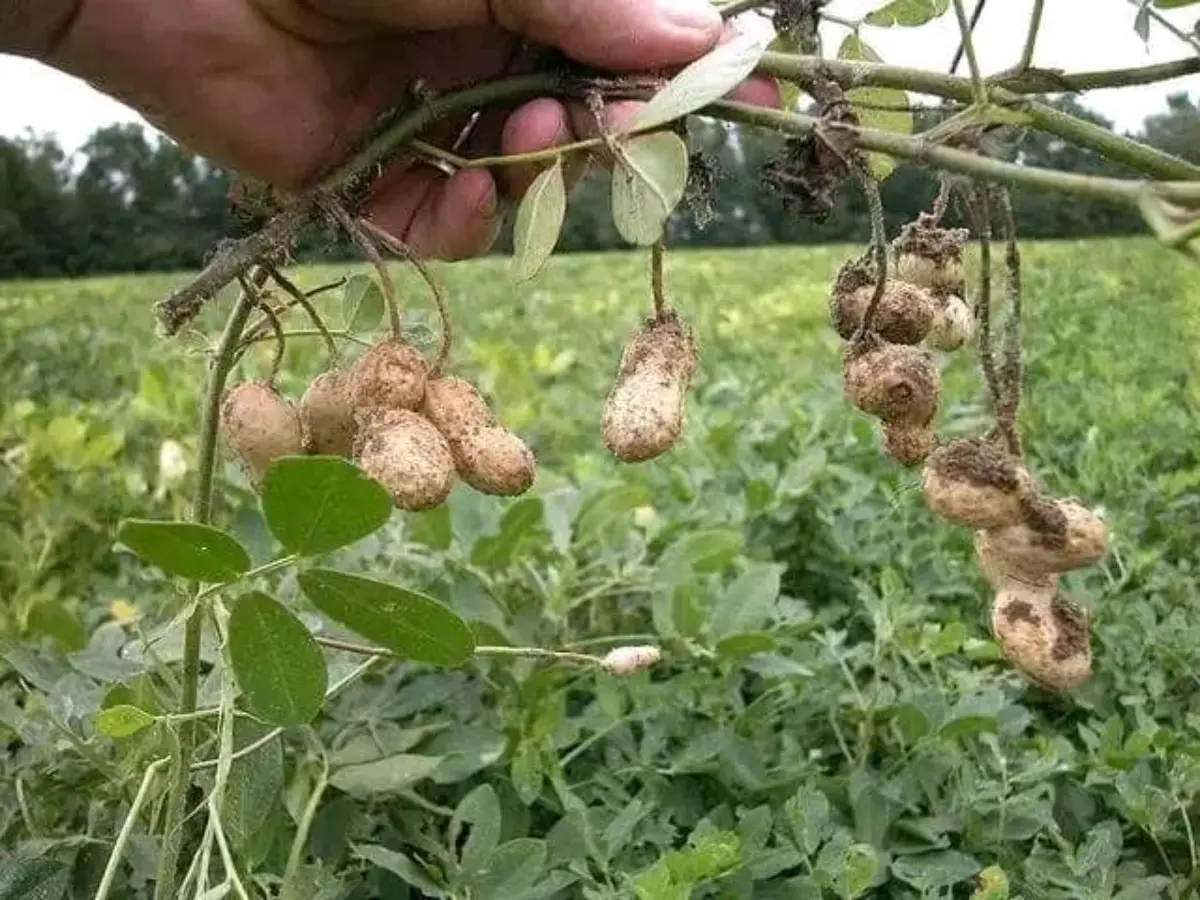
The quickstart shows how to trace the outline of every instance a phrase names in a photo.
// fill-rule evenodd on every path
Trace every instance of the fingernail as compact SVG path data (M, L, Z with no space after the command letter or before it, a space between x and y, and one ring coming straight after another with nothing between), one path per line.
M660 16L676 27L716 34L722 28L722 20L720 14L714 6L706 0L658 0L656 7Z

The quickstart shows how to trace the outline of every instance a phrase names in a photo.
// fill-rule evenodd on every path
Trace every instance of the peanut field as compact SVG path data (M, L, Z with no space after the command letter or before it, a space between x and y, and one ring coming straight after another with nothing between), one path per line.
M1076 690L1054 695L1023 681L1001 657L988 630L989 587L975 563L970 533L935 518L921 499L920 474L885 455L876 424L846 402L827 300L836 269L857 247L669 253L665 291L697 337L701 357L681 441L657 461L621 465L600 442L600 414L625 340L649 313L651 296L645 255L556 255L536 282L514 288L500 259L435 268L449 295L455 334L450 370L472 377L501 419L537 453L536 486L516 500L455 488L447 505L425 513L394 513L382 531L330 555L339 567L409 587L448 604L483 644L600 653L621 644L660 646L662 662L627 679L543 660L493 658L450 670L393 660L346 684L311 726L291 728L233 760L220 821L248 897L273 897L286 871L300 869L318 900L445 897L458 900L774 898L1185 898L1200 885L1200 287L1192 263L1146 239L1026 244L1022 438L1029 468L1057 497L1077 497L1103 512L1112 540L1106 559L1062 580L1093 617L1093 676ZM231 301L219 297L190 334L156 337L151 306L181 280L165 275L66 282L0 283L0 892L1 900L92 898L147 764L170 755L169 733L153 727L116 739L96 731L96 713L123 704L164 716L174 705L186 594L115 541L122 518L183 518L191 495L206 352ZM992 416L973 352L939 356L944 383L937 428L945 438L982 433ZM237 537L261 566L274 551L257 498L227 454L219 468L214 523ZM156 861L148 836L166 795L162 779L134 822L112 897L148 898ZM318 299L348 354L378 333L378 319L338 288ZM396 267L406 326L418 346L433 351L442 329L422 282ZM296 400L328 360L318 336L290 339L278 386ZM267 582L316 634L347 637L306 603L293 572ZM220 647L205 644L201 708L220 702ZM232 377L261 377L275 352L267 331ZM251 717L238 717L232 740L245 749L268 731ZM307 290L352 272L323 266L296 275ZM331 683L357 669L359 656L329 652ZM201 720L199 760L216 758L220 734ZM202 834L189 818L183 856L189 861Z

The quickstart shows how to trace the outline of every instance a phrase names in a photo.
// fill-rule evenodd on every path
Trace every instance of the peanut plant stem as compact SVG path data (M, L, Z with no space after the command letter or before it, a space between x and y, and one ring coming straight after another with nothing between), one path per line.
M237 345L256 300L243 291L234 304L211 364L201 418L197 483L192 508L192 521L203 524L211 520L213 488L215 477L221 399ZM196 721L188 718L180 725L178 752L172 761L170 790L167 803L165 828L156 881L155 900L176 900L175 890L179 855L182 846L184 813L188 791L191 784L191 763L196 743ZM178 714L188 716L196 710L200 676L200 655L204 618L204 604L198 600L185 625L181 693ZM251 276L251 283L260 285L265 281L266 273L257 269Z
M1003 87L1002 83L987 83L984 100L998 105L1017 108L1027 114L1033 127L1065 139L1076 145L1094 150L1106 158L1156 178L1187 180L1200 179L1200 167L1043 104ZM801 83L818 76L829 77L846 89L865 86L888 87L933 95L965 103L975 100L975 89L970 79L925 70L866 62L826 59L769 52L764 54L757 68L758 73ZM1067 89L1068 78L1064 75L1062 91Z
M655 317L656 321L662 321L667 309L664 287L664 246L661 240L653 244L651 250L651 277L652 295Z
M1052 192L1137 205L1139 196L1150 184L1140 180L1108 178L1014 164L968 152L934 145L914 137L873 129L855 129L859 147L985 180L1023 185ZM784 133L807 134L817 129L820 120L806 115L788 113L754 105L719 100L703 110L704 114L731 121L771 128ZM1162 182L1151 186L1161 196L1187 203L1200 201L1200 183Z
M1043 12L1044 0L1034 0L1025 42L1021 56L1017 66L1018 72L1030 69L1040 28Z
M988 105L988 95L984 85L977 55L975 51L972 33L977 20L968 21L964 0L953 0L956 16L958 20L961 36L961 46L966 57L971 78L974 102L982 108ZM985 0L978 0L975 12L980 12L984 5Z

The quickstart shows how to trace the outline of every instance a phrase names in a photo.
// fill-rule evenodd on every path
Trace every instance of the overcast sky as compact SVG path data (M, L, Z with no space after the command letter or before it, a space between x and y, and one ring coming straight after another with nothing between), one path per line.
M1128 0L1045 0L1042 26L1034 64L1073 71L1130 67L1178 58L1194 51L1154 22L1148 49L1132 30L1136 7ZM74 149L98 126L118 121L141 121L136 113L75 79L28 61L0 55L0 84L4 100L0 104L0 135L14 135L29 129L56 134L67 149ZM957 24L952 10L935 22L918 29L864 27L862 37L889 63L941 69L947 67L957 45ZM992 0L978 26L976 42L984 74L1009 68L1019 57L1032 0ZM1164 108L1167 94L1181 90L1200 96L1200 76L1191 76L1155 86L1098 91L1089 94L1086 103L1116 123L1117 130L1135 130L1146 115ZM834 0L825 9L843 17L856 18L882 4L883 0ZM1190 30L1200 12L1200 6L1166 12L1183 30ZM834 49L846 31L838 26L827 25L825 35Z

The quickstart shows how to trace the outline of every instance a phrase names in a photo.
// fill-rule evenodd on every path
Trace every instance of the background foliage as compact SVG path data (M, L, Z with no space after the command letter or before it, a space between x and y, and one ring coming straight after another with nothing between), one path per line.
M986 635L987 592L966 535L933 519L922 501L916 476L884 457L872 424L842 399L837 339L827 324L826 289L849 248L676 252L669 258L668 291L699 334L703 356L684 440L658 463L619 467L599 443L599 412L622 342L647 307L642 255L557 257L533 285L510 288L498 260L442 269L461 331L454 359L538 453L542 472L532 495L507 502L459 489L444 510L392 517L381 531L320 561L421 590L448 603L487 643L597 649L596 635L663 643L665 663L629 680L525 661L488 661L448 670L391 663L340 693L313 728L294 728L234 764L224 816L236 856L253 890L275 884L315 785L325 782L305 852L314 898L689 898L930 897L1182 898L1200 878L1193 829L1200 792L1199 625L1195 545L1200 535L1199 305L1191 264L1144 239L1027 246L1027 454L1048 489L1102 506L1114 535L1112 555L1064 582L1096 616L1096 676L1069 696L1049 696L1014 678ZM180 517L189 494L201 343L154 340L149 307L174 281L159 276L0 285L0 598L0 741L0 844L13 849L0 871L0 898L39 882L45 900L90 897L147 761L165 752L161 728L114 740L95 732L94 714L124 703L154 713L172 708L169 663L179 659L182 594L113 543L121 517ZM216 523L237 535L261 564L274 550L256 499L230 464L219 481ZM949 436L981 430L990 418L969 354L947 360L941 432ZM148 897L155 850L138 821L114 897ZM295 397L325 362L317 342L291 342L280 385ZM285 574L263 583L320 634L343 637ZM202 707L217 702L219 655L206 646ZM249 357L239 378L266 371L267 344ZM331 653L331 683L360 661ZM342 272L309 268L300 280L310 288ZM244 747L262 732L245 720L233 737ZM228 307L228 296L205 314L208 332ZM204 726L202 759L216 755L215 736ZM409 312L421 326L436 320L422 307ZM1081 205L1042 201L1063 216ZM422 296L407 272L403 296ZM200 836L190 823L184 859Z

